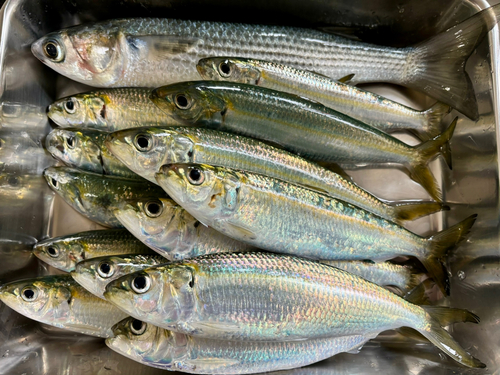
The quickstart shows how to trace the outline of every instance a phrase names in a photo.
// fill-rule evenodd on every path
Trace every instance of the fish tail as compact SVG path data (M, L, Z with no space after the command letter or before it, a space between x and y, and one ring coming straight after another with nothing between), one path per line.
M442 202L442 193L434 177L428 167L428 163L437 155L441 153L449 167L451 168L451 155L448 143L454 132L458 118L455 118L448 128L440 135L415 147L416 156L407 166L410 173L410 177L424 187L428 191L432 198L438 202Z
M399 204L392 206L393 214L393 221L399 224L401 224L406 221L411 221L421 217L425 216L441 211L445 211L450 209L449 207L441 203L431 202L420 202L416 203L405 203Z
M423 123L421 128L412 130L418 136L420 140L425 141L433 138L437 136L444 130L442 125L442 121L443 117L447 115L451 111L451 107L449 105L439 102L438 102L428 109L422 112L423 118Z
M420 259L425 267L432 276L437 285L438 285L445 295L449 295L449 285L446 271L441 261L446 256L449 251L453 249L462 241L467 238L468 233L476 220L477 215L475 214L449 228L435 234L427 238L427 256L421 259Z
M419 90L438 100L451 106L475 121L479 117L477 104L471 80L465 72L465 65L468 58L485 36L499 21L500 5L496 5L477 13L464 21L429 39L414 46L410 55L411 63L404 84L409 87Z
M486 365L465 351L442 326L457 322L472 322L476 323L480 320L477 316L465 310L455 309L451 309L444 307L421 306L426 312L426 321L423 328L417 329L420 333L441 350L452 358L463 365L474 368L485 368Z

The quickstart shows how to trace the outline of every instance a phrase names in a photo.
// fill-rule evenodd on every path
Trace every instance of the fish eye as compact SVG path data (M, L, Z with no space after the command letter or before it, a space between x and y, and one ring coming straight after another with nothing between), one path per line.
M150 278L147 276L141 275L136 277L132 280L131 285L132 290L139 294L145 293L146 292L150 289L151 283Z
M179 109L189 109L192 105L192 101L190 97L186 94L180 93L182 94L177 94L175 97L175 101L174 101L176 105Z
M59 251L56 247L52 246L51 246L47 248L47 253L48 253L50 257L55 258L59 257Z
M21 295L22 299L28 302L31 302L35 300L38 296L38 290L36 287L32 286L27 286L21 291Z
M130 328L131 332L135 335L141 335L145 332L147 325L147 324L139 320L135 319L130 322Z
M75 138L74 136L70 136L65 139L66 143L70 149L73 149L75 146Z
M226 78L231 76L232 70L231 72L231 67L228 62L229 61L224 61L220 63L218 67L219 73L221 76Z
M201 170L197 168L191 168L187 175L188 179L189 182L194 185L198 185L202 184L204 180L204 176Z
M151 150L153 142L151 136L147 134L137 134L134 140L134 145L138 151L143 152L145 152Z
M64 106L65 111L71 114L75 113L76 109L75 102L74 98L70 98L69 100L65 101L63 106Z
M44 44L43 49L44 52L47 57L52 60L56 62L62 61L64 56L62 52L61 47L57 41L53 40L50 40Z
M163 210L163 206L160 202L154 201L150 201L145 204L145 211L146 215L152 218L154 218L158 217L162 214Z
M110 264L110 262L104 261L103 261L98 265L97 270L98 274L102 277L104 278L108 278L112 276L114 276L113 275L115 271L113 264Z

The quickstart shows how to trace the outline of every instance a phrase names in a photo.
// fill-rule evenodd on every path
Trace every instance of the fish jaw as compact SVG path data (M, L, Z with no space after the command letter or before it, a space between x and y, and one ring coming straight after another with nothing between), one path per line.
M103 291L99 287L96 279L95 272L95 264L91 263L88 267L84 264L80 263L76 265L75 270L71 272L71 275L74 280L90 292L100 298L105 299L103 295Z
M156 173L155 167L158 163L154 157L156 153L153 147L143 153L136 148L137 139L143 134L135 129L127 129L117 132L111 133L106 137L105 144L112 154L131 170L151 182L157 184L153 174ZM143 137L148 137L150 136L144 133ZM150 150L152 155L150 156Z

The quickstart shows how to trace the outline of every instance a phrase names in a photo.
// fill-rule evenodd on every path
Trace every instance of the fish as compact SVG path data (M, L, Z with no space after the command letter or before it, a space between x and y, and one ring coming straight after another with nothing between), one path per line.
M176 123L172 118L167 116L153 104L149 98L151 89L139 87L127 87L123 88L112 88L85 92L62 98L49 105L47 112L48 117L59 126L65 128L94 129L109 132L130 128L145 126L162 126L175 125Z
M115 216L134 236L159 254L171 261L186 259L213 253L244 251L256 250L255 247L233 239L213 229L202 224L174 201L164 198L125 201L115 206L114 211Z
M106 141L106 145L110 152L131 170L150 181L156 183L155 175L162 165L176 163L201 163L244 170L266 175L310 188L355 205L389 220L400 224L438 211L449 209L445 205L433 202L417 202L405 201L404 203L390 204L377 198L342 176L296 155L253 139L210 129L190 127L151 128L129 129L109 134Z
M500 6L496 5L479 12L466 20L427 40L404 48L393 48L356 41L341 36L310 29L268 25L258 25L190 20L150 18L135 18L111 20L80 25L50 33L40 38L31 45L32 54L43 63L57 72L73 80L95 87L155 87L175 82L197 79L196 63L202 58L214 56L238 56L266 60L316 72L337 79L354 73L353 83L370 82L385 82L398 84L418 90L458 110L471 119L478 118L478 110L473 88L470 79L464 70L465 62L490 29L497 25Z
M29 318L53 326L88 335L106 338L113 336L112 326L128 316L110 303L96 297L74 281L70 275L56 275L22 280L6 283L0 286L0 300L12 309Z
M128 168L114 156L109 151L104 142L108 133L90 129L54 129L46 136L46 149L51 153L53 157L63 162L68 166L99 174L103 174L129 178L139 178L139 176Z
M345 164L379 164L394 163L403 165L408 171L411 178L424 187L436 202L442 202L442 193L428 166L429 161L442 154L451 169L451 156L448 143L453 134L457 119L440 135L417 146L411 146L379 130L315 102L290 94L256 86L230 82L206 81L195 81L175 84L158 88L152 91L151 98L166 113L187 125L194 125L234 133L274 143L309 160Z
M150 197L154 198L159 197L167 197L163 190L156 185L145 180L129 179L86 172L74 168L66 167L50 167L44 170L43 174L50 188L58 194L67 203L78 212L93 221L107 227L116 228L122 228L121 224L114 215L112 208L113 204L129 199Z
M121 255L104 256L85 260L79 262L71 273L74 280L88 291L99 298L104 299L103 294L108 283L124 275L147 268L151 266L163 264L169 261L158 254L125 254Z
M345 271L310 260L280 254L247 252L214 254L153 267L124 276L108 284L104 295L106 299L136 319L167 329L193 336L213 339L243 341L286 341L299 342L326 337L360 335L371 338L386 330L402 327L408 327L416 330L454 360L468 367L486 367L481 362L470 355L442 327L455 322L479 322L477 316L465 310L431 306L419 306L411 303L383 288Z
M108 230L94 230L46 239L38 242L33 247L33 254L38 258L53 267L66 272L70 272L74 270L77 263L89 259L104 256L127 254L155 254L150 249L137 239L125 229L110 229Z
M449 294L445 273L440 260L452 249L465 239L477 216L473 215L452 227L428 237L421 237L394 223L388 221L357 207L308 189L266 176L207 165L172 164L164 166L157 175L157 181L170 197L201 222L230 237L265 250L321 260L363 260L384 261L400 256L413 256L420 260L444 293Z
M322 338L313 340L280 342L251 342L214 340L191 336L157 327L133 318L127 318L113 327L114 337L106 339L106 345L115 351L133 360L149 366L166 370L184 372L196 374L248 374L295 368L317 362L342 352L358 350L368 339L361 335Z
M267 61L234 57L212 57L199 60L196 68L204 80L227 81L254 85L299 95L319 102L328 107L350 116L387 133L404 130L408 130L417 136L421 141L426 141L439 135L442 131L442 118L452 110L448 105L438 102L426 110L416 110L376 94L313 72Z
M408 267L390 262L381 262L377 263L369 261L361 261L357 260L353 261L338 260L336 261L320 261L323 263L343 270L364 278L364 279L381 286L395 287L403 292L407 292L419 285L423 274L414 271L409 267Z

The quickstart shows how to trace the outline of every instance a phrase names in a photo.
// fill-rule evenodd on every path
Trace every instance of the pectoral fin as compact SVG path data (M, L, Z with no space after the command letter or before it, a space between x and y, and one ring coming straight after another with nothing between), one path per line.
M226 222L224 225L226 230L225 231L229 236L237 239L248 240L255 240L257 237L255 233L250 230L237 225Z

